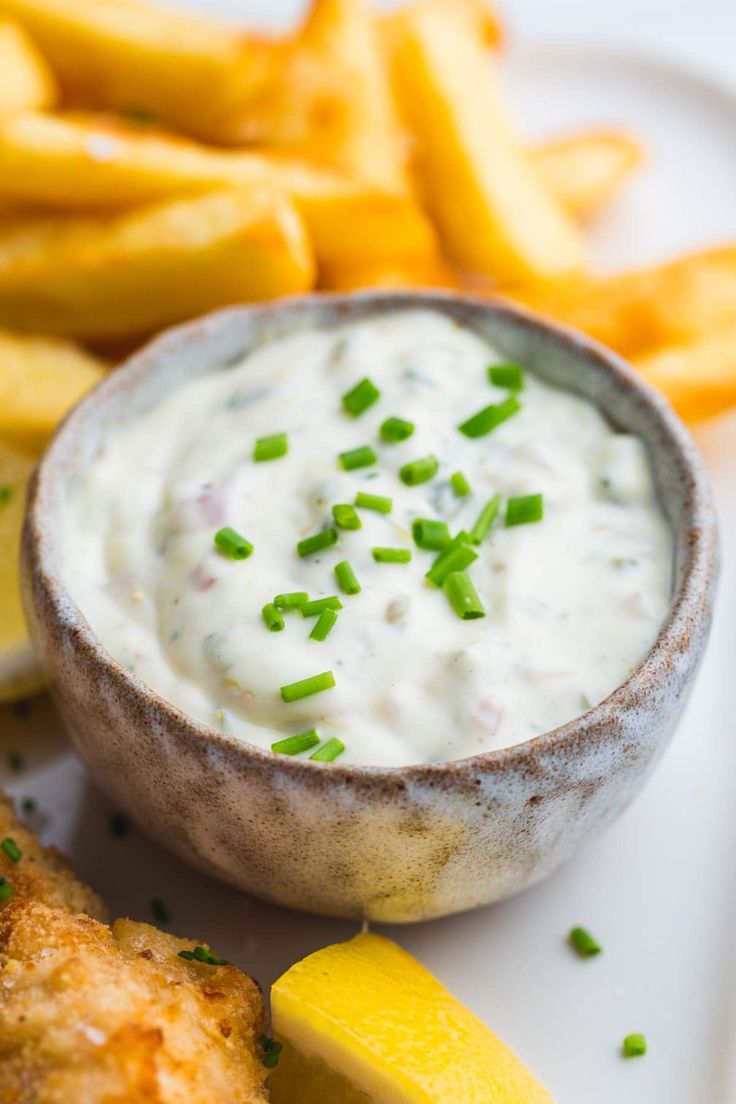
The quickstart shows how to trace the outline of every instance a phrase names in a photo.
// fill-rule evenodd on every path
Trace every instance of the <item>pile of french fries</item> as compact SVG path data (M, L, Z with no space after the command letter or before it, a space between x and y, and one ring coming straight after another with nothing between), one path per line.
M160 328L223 305L318 289L343 290L365 287L470 287L510 297L587 331L631 359L691 419L709 416L736 402L736 245L703 252L651 269L597 279L586 262L585 225L620 188L642 157L638 142L624 131L583 132L527 147L510 124L495 70L504 39L499 19L481 0L415 0L389 13L373 11L366 0L314 0L303 23L288 37L270 38L136 0L0 0L0 328L0 434L41 445L62 413L114 360Z

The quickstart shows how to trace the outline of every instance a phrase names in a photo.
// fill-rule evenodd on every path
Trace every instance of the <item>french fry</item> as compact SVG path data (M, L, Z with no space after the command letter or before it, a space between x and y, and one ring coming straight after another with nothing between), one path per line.
M679 414L688 421L695 421L716 415L736 404L736 324L727 329L715 332L687 343L666 348L634 360L636 366L647 380L665 394Z
M370 288L394 289L409 288L431 288L454 289L458 288L458 280L454 272L446 265L441 262L420 263L393 263L381 260L373 261L361 262L329 267L320 273L319 286L321 290L345 292Z
M195 194L222 187L264 184L288 190L307 226L321 267L332 269L353 268L360 263L381 261L392 265L435 266L439 252L431 224L411 196L386 191L305 162L273 155L216 150L196 143L99 116L68 116L28 113L0 123L0 200L64 211L111 211L182 194Z
M428 210L438 226L450 260L506 283L555 280L580 270L584 259L579 231L538 178L508 122L492 68L492 60L467 20L453 18L451 10L412 7L397 10L391 30L392 71L399 104L417 147L417 169Z
M0 436L34 452L43 447L58 423L72 406L103 377L106 365L73 343L59 339L0 331Z
M505 38L503 26L498 12L483 0L413 0L411 7L416 11L438 11L466 21L481 44L487 49L497 49L501 47ZM388 49L392 48L391 37L394 25L394 14L379 16L379 24L383 33L386 37Z
M241 110L260 82L270 75L276 47L266 40L244 37L205 18L130 0L2 0L2 13L19 21L30 33L60 79L66 103L151 116L162 123L205 140L217 140L220 129L226 128L233 113Z
M212 192L201 197L158 204L118 216L100 217L12 219L0 226L0 325L19 330L93 340L137 337L220 306L303 291L313 286L314 266L309 243L300 218L288 200L274 188Z
M21 111L50 108L56 103L57 97L56 81L49 67L33 42L21 27L13 22L2 20L0 24L0 118Z
M550 291L535 289L517 290L513 295L539 312L586 332L626 357L638 357L698 340L711 332L736 326L736 249L735 245L718 247L686 255L663 264L591 281L573 281Z
M544 185L567 211L576 218L585 219L597 212L620 188L622 183L642 161L643 153L641 146L634 137L624 132L612 130L586 132L539 143L531 149L532 162Z
M272 69L272 81L264 83L261 93L251 100L241 118L234 117L227 144L269 146L351 174L379 186L395 190L407 189L406 156L401 127L391 91L389 76L374 19L366 0L315 0L303 26L285 50L283 58Z

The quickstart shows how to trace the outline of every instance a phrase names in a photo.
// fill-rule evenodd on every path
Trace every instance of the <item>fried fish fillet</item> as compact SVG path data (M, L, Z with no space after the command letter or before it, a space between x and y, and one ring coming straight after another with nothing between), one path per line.
M196 945L132 920L117 920L111 927L97 919L104 911L98 897L80 883L57 853L44 848L14 817L10 805L0 797L0 838L13 840L21 854L16 862L0 850L0 874L13 889L13 895L0 909L0 1104L264 1104L268 1098L257 1040L265 1027L263 1000L255 982L231 965L209 965L190 956Z

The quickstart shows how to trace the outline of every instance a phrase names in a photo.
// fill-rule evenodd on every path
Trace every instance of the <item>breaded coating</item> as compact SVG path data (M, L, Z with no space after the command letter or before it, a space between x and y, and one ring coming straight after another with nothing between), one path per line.
M12 802L0 791L0 840L9 838L16 843L22 854L22 862L13 863L4 852L0 849L0 874L12 887L14 900L34 900L56 908L65 908L72 912L82 912L99 919L106 919L106 911L101 899L96 894L77 879L72 869L65 859L54 847L42 847L35 835L16 818Z
M4 802L0 832L14 839L22 855L16 863L4 858L0 871L16 890L10 900L0 906L0 1104L264 1104L269 1099L264 1084L266 1073L257 1042L265 1027L263 1000L257 984L235 967L179 958L180 950L193 951L197 944L162 932L147 924L118 919L111 927L88 915L70 911L81 906L100 912L100 901L79 883L56 854L40 848L35 838L15 821Z

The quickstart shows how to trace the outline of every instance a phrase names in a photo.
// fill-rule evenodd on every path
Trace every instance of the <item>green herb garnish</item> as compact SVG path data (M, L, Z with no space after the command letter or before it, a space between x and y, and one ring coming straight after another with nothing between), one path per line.
M239 560L248 558L253 553L253 546L250 542L231 527L223 527L215 533L214 543L220 552L232 559Z
M287 434L282 432L269 436L258 438L255 443L253 455L254 461L259 462L270 461L282 457L288 453L288 439Z
M406 463L399 471L399 476L402 482L410 486L421 484L433 478L438 469L438 462L435 456L430 456Z
M647 1044L645 1036L640 1033L632 1033L625 1037L622 1044L622 1053L625 1058L630 1058L642 1056L647 1053Z
M505 388L511 391L520 391L524 389L524 380L523 369L518 365L514 363L508 363L504 364L497 364L489 366L488 371L488 377L490 382L494 385L501 388Z
M28 816L33 814L37 808L37 803L35 799L31 797L24 797L21 801L21 810L24 815Z
M324 641L336 623L338 615L334 609L328 608L323 609L309 635L309 638L318 641Z
M375 547L371 549L373 560L377 563L388 563L405 564L411 562L412 554L410 549L379 547Z
M455 495L458 497L463 497L467 495L471 492L471 487L465 475L460 471L455 471L450 478L450 482Z
M364 378L349 391L342 396L343 409L352 417L358 417L380 398L380 392L369 378Z
M539 522L543 517L543 494L533 494L508 499L506 507L505 526L511 527L516 525Z
M355 506L359 508L367 509L386 514L390 513L392 509L392 499L388 497L379 496L360 491L356 495L355 502Z
M379 432L381 440L387 443L399 443L411 437L415 430L415 426L412 422L396 417L389 417L381 424Z
M443 521L419 518L412 523L412 532L414 540L418 547L424 550L441 551L450 543L451 537L447 523Z
M338 537L336 529L332 528L328 528L309 537L305 538L297 543L297 552L300 557L305 557L332 546L337 543Z
M602 952L602 948L593 936L585 929L581 927L574 927L569 933L568 940L571 946L580 957L586 958L596 956Z
M0 485L0 507L8 504L12 501L13 495L13 487L8 484Z
M303 617L312 617L320 614L326 609L330 609L335 611L343 608L342 603L338 596L334 595L318 599L315 599L303 604L300 608Z
M485 538L498 514L501 503L501 494L496 494L483 507L475 523L470 532L470 539L473 544L480 545Z
M468 545L469 535L462 530L435 560L425 577L437 587L441 587L449 574L453 572L462 571L477 559L477 553Z
M281 699L286 703L290 703L329 689L335 687L335 678L331 670L280 687Z
M471 620L485 616L485 610L481 601L469 576L463 571L457 571L447 574L443 584L443 588L451 605L459 617L464 620Z
M158 898L153 898L150 903L151 911L154 918L157 922L165 924L169 923L171 919L171 914L165 902Z
M264 1067L271 1069L276 1067L278 1063L280 1054L283 1048L282 1044L264 1035L257 1037L257 1041L264 1053L263 1062Z
M359 582L352 567L348 561L342 561L335 566L334 571L337 581L343 592L349 595L354 595L361 592L361 587Z
M377 463L377 456L373 449L368 445L364 445L351 450L346 451L339 454L339 461L344 470L348 471L372 465Z
M286 611L295 609L299 609L309 600L309 596L307 592L288 592L275 596L273 603L278 609Z
M346 530L357 530L362 528L362 523L353 505L347 504L337 504L332 506L332 512L334 520L337 526Z
M321 762L332 762L345 751L345 745L337 738L333 738L329 740L320 748L310 756L310 760Z
M292 756L297 755L314 747L320 742L320 737L316 729L313 728L301 733L279 740L271 745L271 750L275 753L288 755Z
M185 950L178 952L178 956L188 961L195 961L212 966L224 966L228 965L228 961L215 955L202 946L196 946L193 951Z
M13 889L10 883L6 881L3 877L0 877L0 902L7 902L13 895Z
M0 848L11 862L16 863L20 861L22 853L14 840L7 836L0 844Z
M269 631L274 632L282 631L285 627L285 622L281 612L274 603L267 603L262 609L262 616L265 624Z
M469 418L458 426L459 431L469 438L477 438L485 435L500 425L521 410L521 405L514 394L498 404L491 404Z

